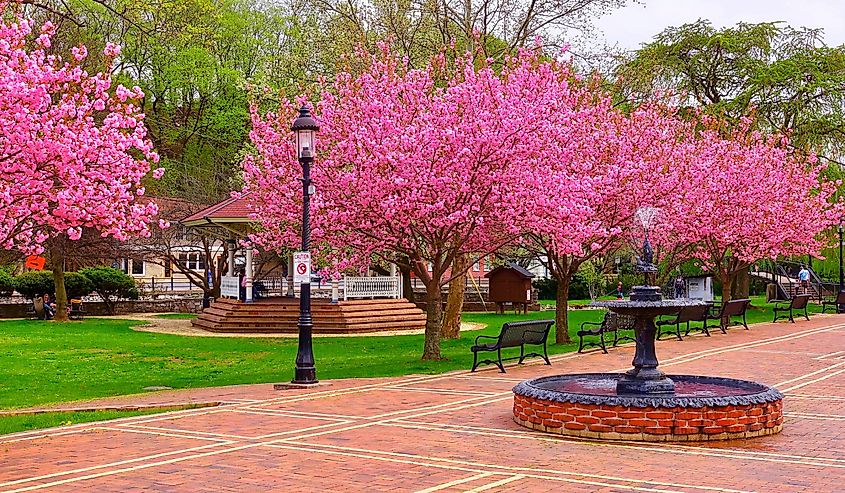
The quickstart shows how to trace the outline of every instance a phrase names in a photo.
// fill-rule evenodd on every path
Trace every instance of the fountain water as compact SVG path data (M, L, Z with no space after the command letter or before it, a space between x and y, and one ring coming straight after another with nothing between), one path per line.
M655 348L656 327L654 321L657 316L676 313L683 308L703 305L704 301L688 299L663 300L658 286L651 285L657 270L648 236L651 225L659 212L653 208L638 209L636 216L643 226L645 237L641 255L637 262L637 271L645 275L646 285L633 287L629 300L596 302L592 305L635 317L635 353L631 369L623 374L606 374L602 373L559 375L524 381L514 387L514 419L519 424L546 432L595 438L655 441L677 441L749 438L777 433L782 429L782 394L775 389L755 382L717 377L686 375L666 375L659 368Z

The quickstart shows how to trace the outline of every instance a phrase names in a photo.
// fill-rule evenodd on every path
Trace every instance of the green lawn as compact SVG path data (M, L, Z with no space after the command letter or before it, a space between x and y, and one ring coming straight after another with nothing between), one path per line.
M166 386L174 388L207 387L233 384L286 381L292 378L297 342L295 338L241 338L193 337L132 331L130 327L137 323L129 320L89 318L84 321L61 324L39 321L1 321L0 329L0 408L13 408L141 392L147 386ZM469 347L476 336L482 334L495 335L504 321L553 317L553 312L534 312L527 315L465 314L465 321L492 324L484 330L465 332L459 340L442 341L444 361L424 362L420 360L424 335L327 338L315 338L314 347L319 378L390 376L417 373L437 373L470 366L472 358ZM573 326L585 320L598 320L602 314L597 311L574 311L570 316ZM572 351L572 345L550 347L553 353Z
M192 319L197 317L197 314L191 313L168 313L164 314L154 315L155 318L168 319Z
M161 412L156 410L142 410L140 411L107 411L85 412L61 412L11 416L3 416L0 420L0 435L16 432L76 424L97 421L101 421Z
M1 321L0 329L0 408L15 408L143 392L147 386L165 386L177 389L238 384L288 381L292 376L296 347L295 338L237 338L193 337L132 331L130 327L137 322L128 320L91 318L84 321L61 324L39 321ZM423 335L326 338L315 338L314 347L319 379L437 373L471 367L472 356L469 349L477 334L495 335L505 321L552 318L555 312L545 311L525 315L481 313L464 313L464 321L488 324L484 330L464 332L459 340L442 341L443 361L425 362L420 360ZM574 310L569 313L570 332L573 337L582 321L599 321L604 312L596 310ZM771 320L771 309L760 299L755 299L756 308L748 312L749 323ZM551 354L574 351L576 344L552 345L548 346ZM5 423L9 418L0 418L0 423Z

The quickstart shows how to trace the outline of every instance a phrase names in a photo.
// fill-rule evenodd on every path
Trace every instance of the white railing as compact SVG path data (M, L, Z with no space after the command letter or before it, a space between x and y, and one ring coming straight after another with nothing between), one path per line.
M223 296L230 297L238 299L240 298L240 278L235 276L231 277L227 276L222 276L221 279L220 291L220 295Z
M401 298L401 281L400 277L381 276L377 277L351 277L345 276L342 283L343 297L344 300L359 298Z

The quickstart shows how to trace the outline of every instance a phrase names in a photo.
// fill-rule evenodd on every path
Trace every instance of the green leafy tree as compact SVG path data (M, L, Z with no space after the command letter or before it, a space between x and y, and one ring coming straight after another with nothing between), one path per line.
M89 279L93 286L93 290L101 297L106 305L109 314L114 314L116 303L121 300L126 299L137 299L139 295L137 287L134 281L131 277L120 270L104 266L99 266L82 269L78 272Z
M830 47L823 45L821 29L795 28L778 22L756 24L740 23L733 27L717 29L706 19L694 23L667 28L618 67L619 84L617 88L620 95L632 104L653 97L671 98L692 109L698 109L734 120L749 116L753 117L761 130L789 135L792 146L810 150L831 161L842 164L845 150L845 46Z
M592 301L596 301L597 297L601 296L607 286L607 282L603 267L598 261L591 259L581 264L575 276L577 280L581 281L588 289L589 295Z

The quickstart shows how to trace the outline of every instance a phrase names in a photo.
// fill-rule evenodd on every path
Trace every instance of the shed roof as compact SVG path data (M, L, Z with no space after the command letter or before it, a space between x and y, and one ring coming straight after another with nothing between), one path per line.
M236 197L232 197L198 211L192 214L180 222L186 226L200 226L211 223L244 223L251 222L250 215L250 211L248 207L247 194Z
M515 263L507 263L506 265L502 265L497 267L488 273L483 277L490 278L497 273L503 270L513 270L525 278L531 278L536 277L531 272Z

